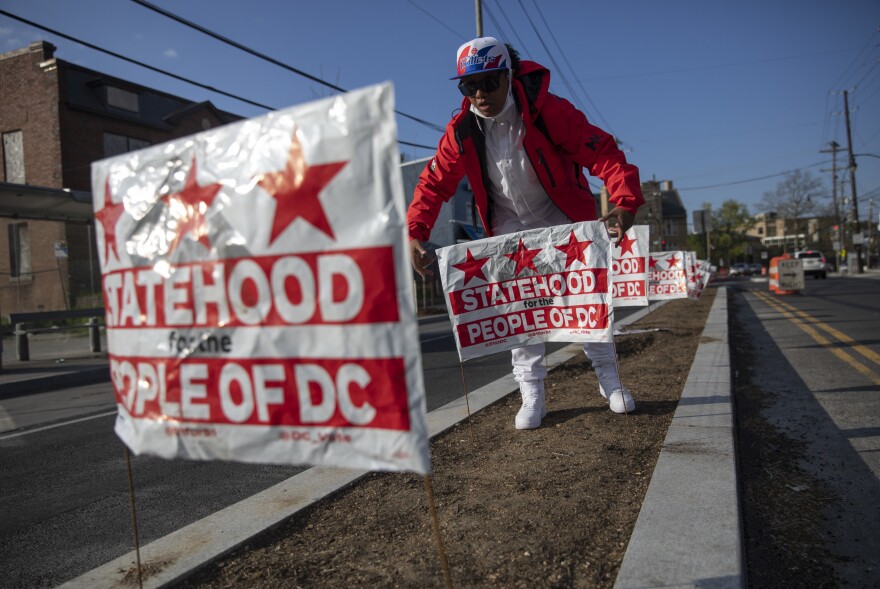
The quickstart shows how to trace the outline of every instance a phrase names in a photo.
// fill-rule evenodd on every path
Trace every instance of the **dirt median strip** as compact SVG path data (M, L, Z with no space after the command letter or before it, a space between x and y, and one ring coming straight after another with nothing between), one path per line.
M581 354L551 371L546 383L549 411L540 429L515 431L512 420L519 407L518 395L510 395L432 440L433 488L453 583L457 587L612 587L665 436L694 357L716 290L710 287L699 302L675 299L630 327L645 331L616 337L623 381L637 399L637 411L630 415L613 415L598 392L598 383L589 363ZM210 565L183 583L184 587L295 587L356 586L443 587L443 580L422 477L407 474L373 473L349 488L303 510L281 526Z

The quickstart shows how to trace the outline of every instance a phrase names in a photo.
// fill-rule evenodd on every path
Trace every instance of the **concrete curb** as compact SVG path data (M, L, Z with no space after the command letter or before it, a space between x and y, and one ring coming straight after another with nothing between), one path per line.
M298 512L358 481L369 472L316 466L261 492L141 547L141 561L143 569L158 571L144 580L143 587L147 589L170 587L218 559L244 545L254 537L278 527ZM519 388L512 375L508 375L474 391L435 410L428 414L429 435L431 439L468 418L468 409L474 414L502 399ZM59 589L90 589L94 587L130 589L134 580L125 574L136 566L136 554L132 551L61 585ZM583 352L581 345L573 344L548 355L546 361L549 370ZM667 302L660 301L617 322L617 327L633 323Z
M107 382L110 382L110 372L107 364L93 367L79 369L33 378L24 378L0 383L0 400L23 395L52 391Z
M739 508L728 331L727 288L720 287L706 323L694 361L665 440L615 584L615 589L687 587L739 588L745 585L741 522Z

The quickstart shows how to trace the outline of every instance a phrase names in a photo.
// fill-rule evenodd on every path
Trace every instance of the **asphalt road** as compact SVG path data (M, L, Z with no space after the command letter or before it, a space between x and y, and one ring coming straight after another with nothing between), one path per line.
M113 431L115 404L109 383L0 400L0 431L14 429L0 434L0 471L2 478L0 502L0 560L3 564L0 587L53 587L132 550L133 542L130 500L124 447ZM140 543L144 545L305 470L300 467L270 466L215 462L168 461L146 456L131 456ZM502 353L467 362L462 369L446 317L421 323L420 335L428 412L463 395L464 387L474 390L510 373L509 353ZM617 311L619 319L636 310ZM560 348L563 344L548 345L548 352Z
M795 448L802 448L802 457L794 466L801 471L785 481L789 490L811 489L822 496L821 516L809 519L811 528L819 531L808 541L823 547L812 557L837 574L841 586L861 587L876 586L880 564L880 433L880 278L829 278L825 280L806 279L804 290L797 294L782 296L769 295L766 284L730 280L734 290L731 318L747 336L753 359L749 367L751 381L762 393L764 405L760 414ZM804 540L796 535L805 533L794 519L774 536L774 529L761 520L752 535L759 538L768 528L771 541L785 543L788 530L797 531L793 536L795 542ZM798 492L793 492L785 508L797 510ZM780 498L771 496L767 505L751 507L758 514ZM787 563L774 562L768 566L784 567ZM755 555L756 559L766 558L764 553ZM789 554L799 548L788 547ZM744 454L739 460L751 459Z

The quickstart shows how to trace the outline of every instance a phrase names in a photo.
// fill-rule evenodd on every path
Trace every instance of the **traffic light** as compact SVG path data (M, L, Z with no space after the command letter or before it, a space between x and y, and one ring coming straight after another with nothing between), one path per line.
M832 240L835 241L839 241L840 239L840 233L839 226L835 224L832 228Z

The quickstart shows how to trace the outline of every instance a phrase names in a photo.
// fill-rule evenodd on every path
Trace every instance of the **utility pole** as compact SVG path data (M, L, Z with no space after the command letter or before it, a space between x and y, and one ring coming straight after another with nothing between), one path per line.
M832 189L835 223L838 228L837 250L835 248L835 270L839 265L840 261L838 252L841 245L840 232L841 222L837 196L837 169L836 160L837 152L841 146L835 141L830 141L830 149L824 150L820 150L820 153L832 153L832 170L824 169L820 171L832 171Z
M481 0L475 0L476 16L476 29L477 37L483 37L482 11Z
M850 178L853 210L855 226L855 230L860 236L860 240L863 239L860 230L860 226L858 208L857 191L855 177L856 164L852 146L850 119L848 101L848 91L844 90L845 115L846 123L848 146ZM855 243L857 255L857 273L863 274L862 259L862 243Z

